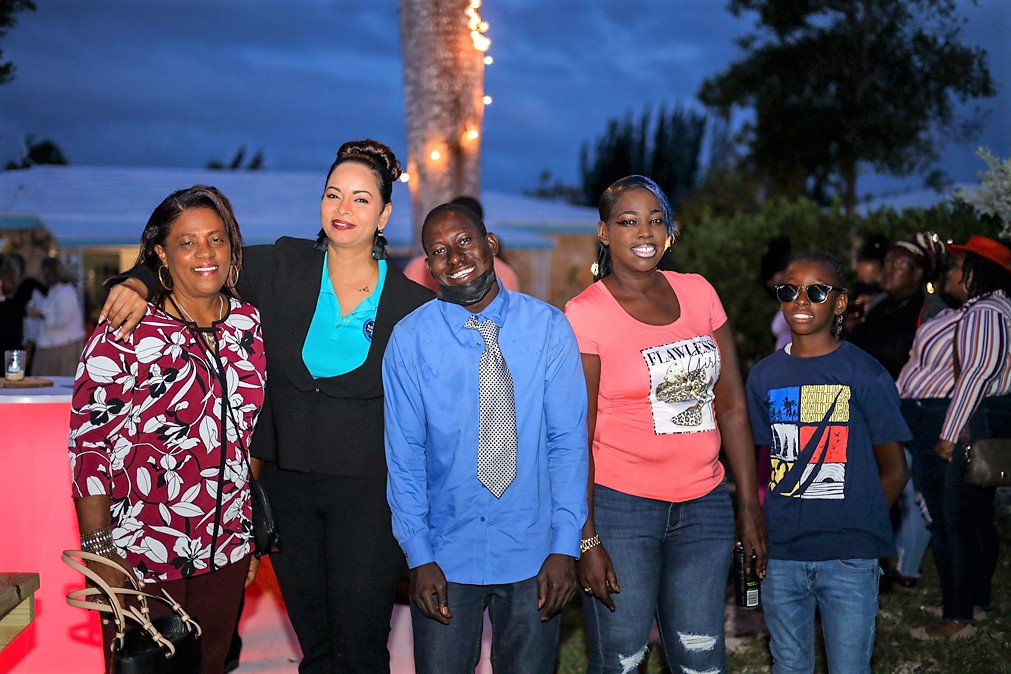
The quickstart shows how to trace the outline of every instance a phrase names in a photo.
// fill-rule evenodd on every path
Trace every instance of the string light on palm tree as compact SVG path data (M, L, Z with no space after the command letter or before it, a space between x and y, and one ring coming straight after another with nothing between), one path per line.
M491 41L485 34L489 28L489 24L481 16L479 11L482 4L482 0L471 0L469 5L465 11L468 21L468 25L474 48L478 51L486 54L482 60L485 65L491 65L494 61L493 57L485 53L490 49ZM489 105L492 101L491 96L485 95L482 100L485 106Z

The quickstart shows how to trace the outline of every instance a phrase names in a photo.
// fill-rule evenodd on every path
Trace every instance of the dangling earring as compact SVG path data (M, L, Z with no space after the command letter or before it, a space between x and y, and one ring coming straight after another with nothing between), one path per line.
M229 269L228 278L226 279L225 288L231 290L235 288L239 279L240 272L235 264L231 264Z
M316 251L326 251L327 239L325 230L321 228L319 232L315 243L313 247Z
M591 266L591 272L594 278L593 280L596 281L610 274L612 270L609 247L602 242L598 242L598 252L596 261Z
M167 268L163 263L158 269L157 273L158 279L163 289L170 292L174 286L174 282L172 282L171 274L169 272L169 279L170 283L166 283L163 277L162 273L163 269L167 271Z
M374 240L372 250L372 258L376 260L383 260L387 259L387 239L384 237L382 228L378 228L374 236Z
M842 314L836 314L834 320L833 335L837 340L840 339L843 325L843 318Z

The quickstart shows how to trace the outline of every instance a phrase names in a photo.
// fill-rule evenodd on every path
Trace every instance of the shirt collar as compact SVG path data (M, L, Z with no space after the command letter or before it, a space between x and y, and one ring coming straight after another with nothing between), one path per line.
M376 281L376 285L368 296L359 305L351 314L357 313L361 310L376 311L378 306L381 291L384 287L388 269L386 260L378 260L379 272ZM325 294L333 296L336 303L336 295L327 269L328 255L328 250L324 255L322 269L322 275L320 289L320 295Z
M490 304L480 313L474 314L463 306L442 300L436 300L440 305L444 317L447 323L456 334L469 329L464 327L468 319L472 316L476 316L479 321L490 320L501 328L504 324L508 311L511 293L497 280L499 290L498 294Z

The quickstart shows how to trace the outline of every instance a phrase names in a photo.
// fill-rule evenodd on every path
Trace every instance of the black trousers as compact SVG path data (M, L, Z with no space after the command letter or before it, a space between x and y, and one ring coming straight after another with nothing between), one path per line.
M304 655L298 669L301 674L328 674L358 672L370 674L389 672L388 637L396 584L404 566L404 556L392 534L391 514L386 498L386 480L369 480L281 470L272 463L265 463L262 480L276 514L282 538L282 551L270 555L291 622Z
M944 461L933 453L949 403L948 399L926 399L922 400L903 400L903 414L915 437L908 447L914 456L913 469L914 487L922 494L930 518L931 542L940 582L943 619L972 621L974 606L990 609L991 601L992 579L998 564L999 541L994 522L995 489L976 487L965 482L966 459L965 444L956 443L952 461ZM975 439L991 437L1011 437L1011 396L985 398L970 422L971 435Z

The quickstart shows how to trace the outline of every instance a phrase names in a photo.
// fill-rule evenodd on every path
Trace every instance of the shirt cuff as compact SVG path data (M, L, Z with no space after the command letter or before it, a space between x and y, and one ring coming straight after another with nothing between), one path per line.
M435 561L434 554L430 542L426 536L419 536L400 544L407 558L408 567L412 569L425 564Z
M553 528L550 549L550 554L563 554L578 559L580 555L579 548L582 533L580 528L575 528L566 526L562 527L557 526Z

